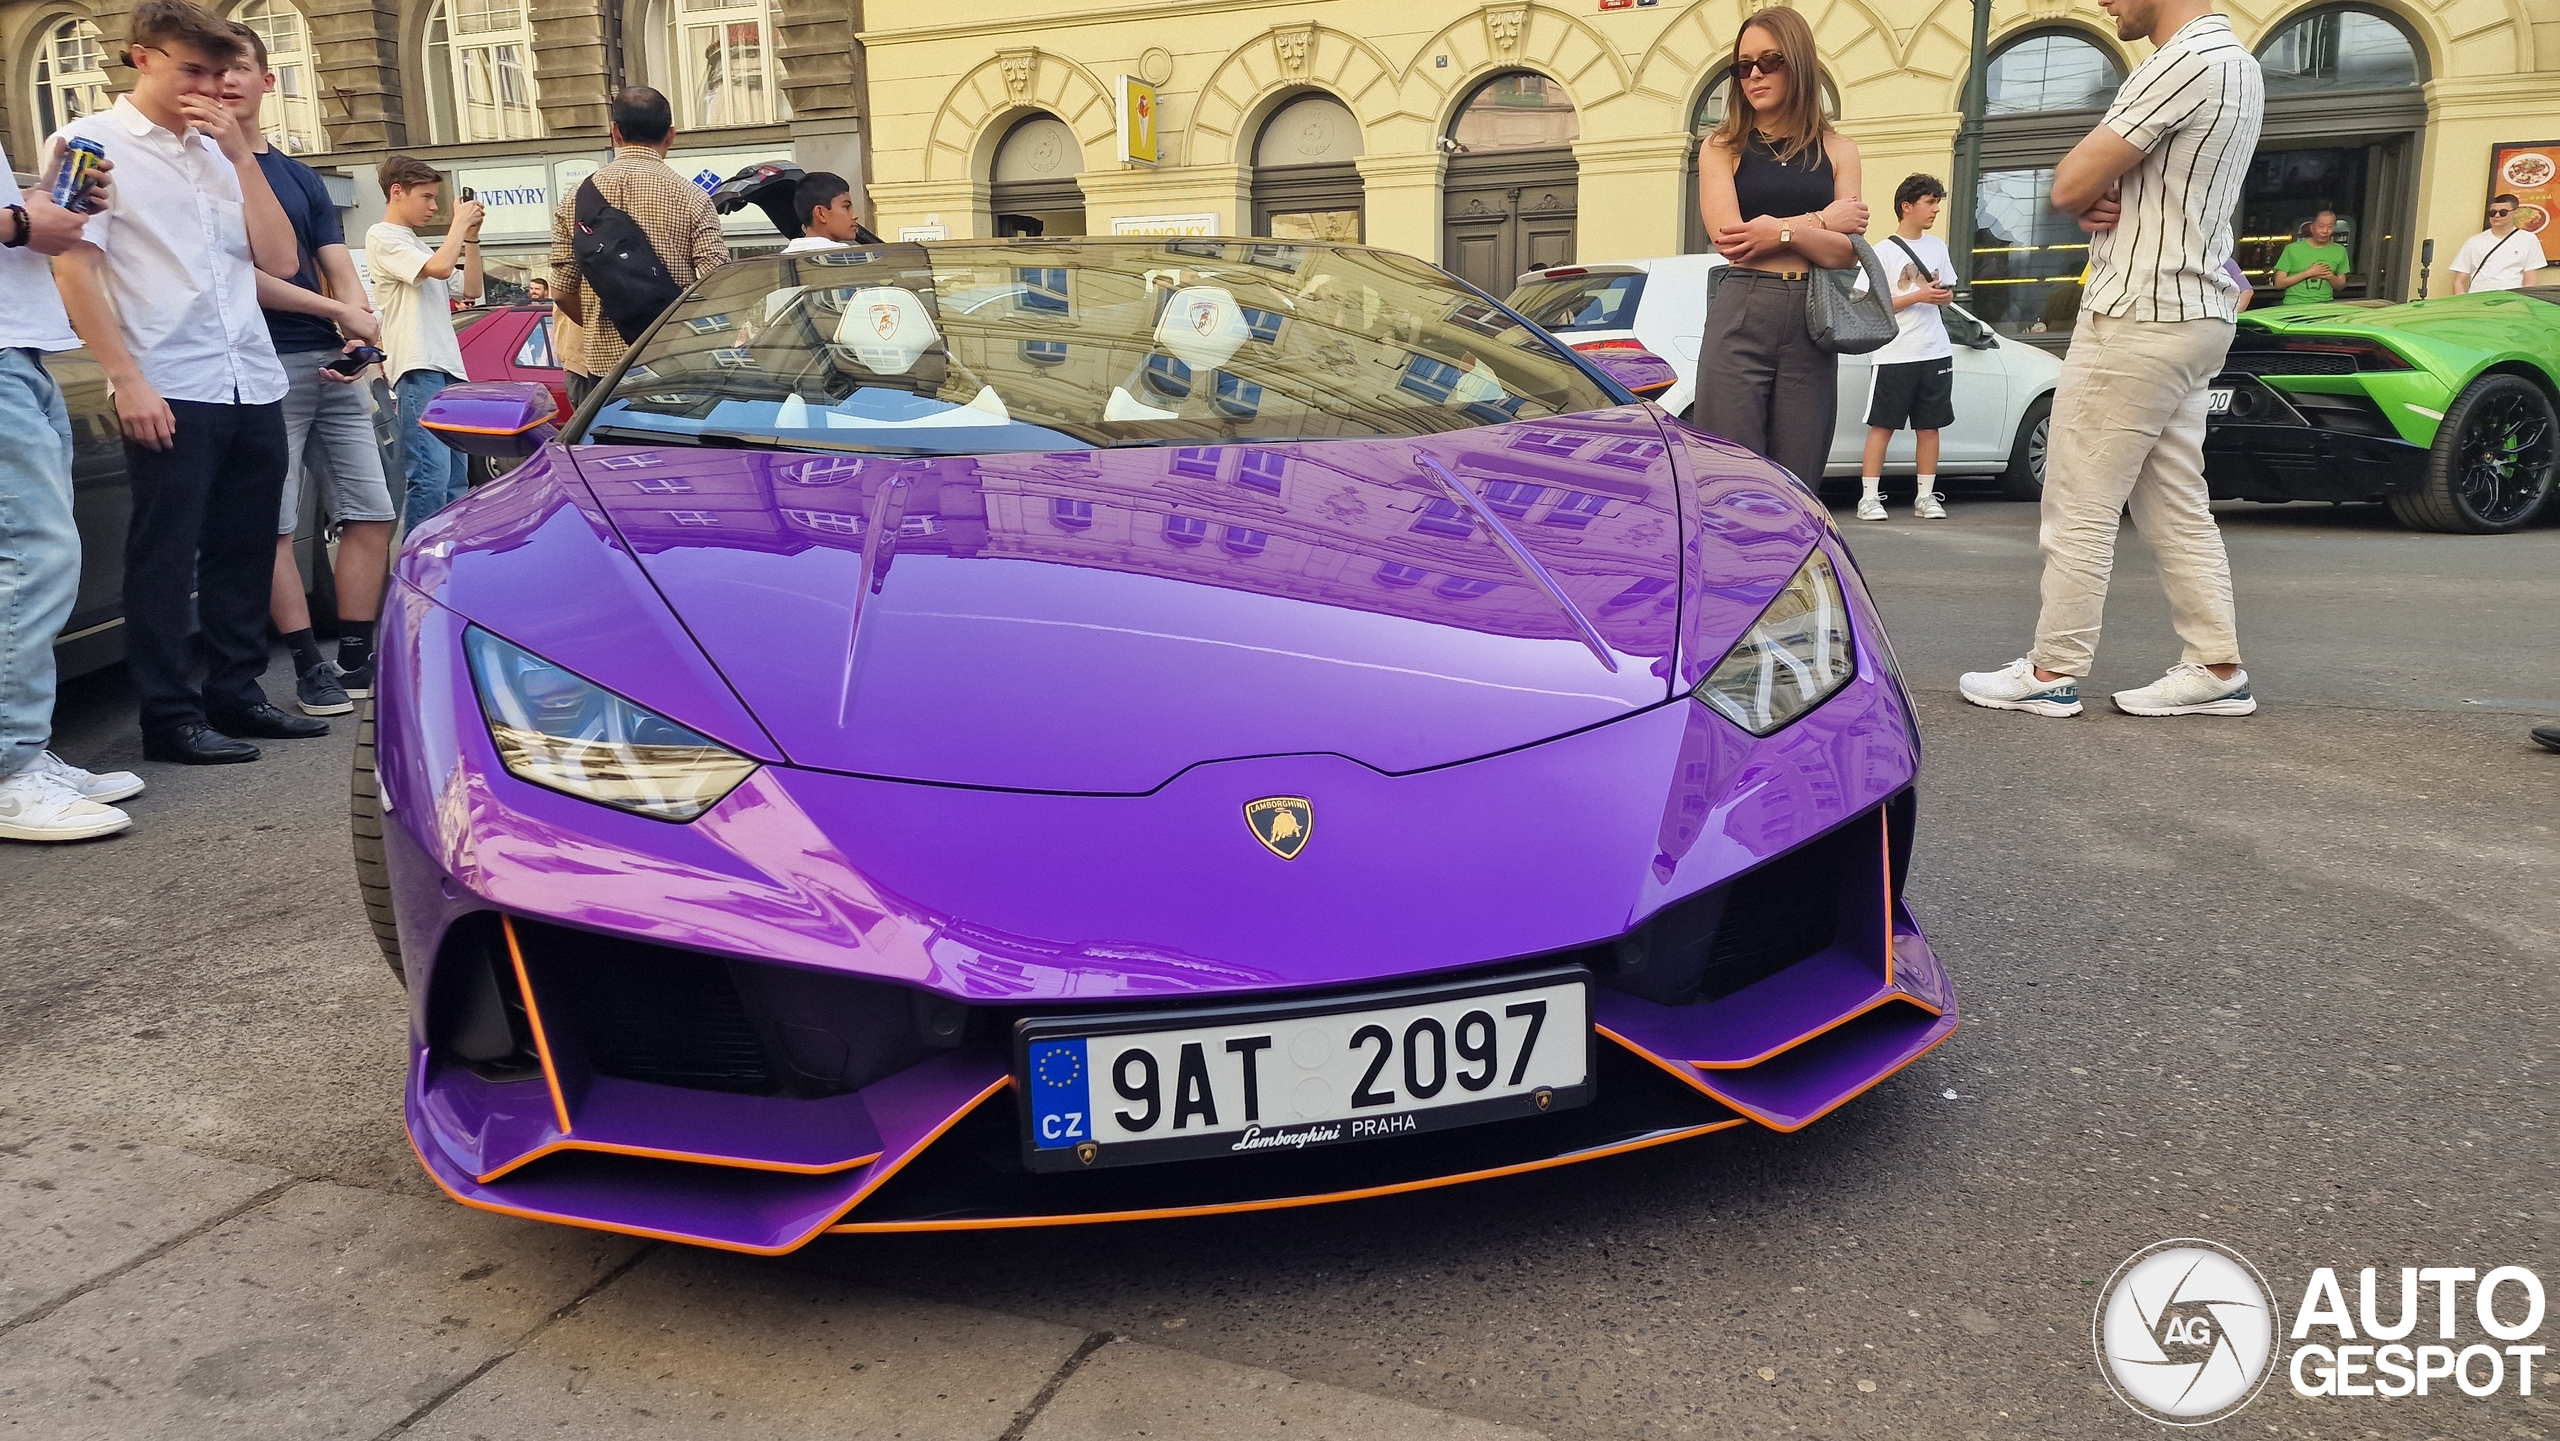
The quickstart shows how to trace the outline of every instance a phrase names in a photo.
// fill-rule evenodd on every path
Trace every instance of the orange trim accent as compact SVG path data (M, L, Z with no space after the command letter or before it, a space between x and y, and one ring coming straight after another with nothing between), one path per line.
M502 913L502 928L534 1038L539 1059L562 1135L567 1137L572 1131L571 1117L539 1013L538 1006L511 917Z
M1638 1057L1652 1064L1691 1088L1723 1104L1723 1099L1710 1089L1696 1073L1696 1069L1691 1065L1661 1057L1595 1021L1594 1028L1595 1032L1618 1044Z
M1718 1094L1718 1100L1774 1131L1789 1134L1799 1131L1846 1105L1877 1085L1906 1069L1952 1036L1961 1027L1951 1027L1946 1033L1902 1062L1872 1078L1869 1082L1842 1096L1821 1110L1791 1125L1777 1122L1750 1106L1730 1097Z
M1240 1214L1335 1203L1409 1193L1554 1168L1676 1142L1746 1124L1736 1119L1705 1124L1598 1149L1478 1171L1354 1190L1223 1204L1053 1216L835 1224L827 1229L834 1234L875 1234L930 1231L1010 1229Z
M1884 924L1885 983L1889 987L1893 986L1895 976L1894 923L1894 904L1891 857L1889 802L1879 808L1879 826L1882 849Z
M1916 1006L1934 1016L1942 1014L1942 1010L1915 996L1896 990L1880 994L1855 1010L1845 1013L1815 1030L1796 1037L1749 1059L1736 1061L1701 1061L1687 1063L1703 1071L1747 1069L1816 1039L1831 1031L1890 1003L1903 1002Z
M526 1153L495 1170L475 1177L482 1184L490 1183L541 1158L560 1152L584 1151L757 1171L806 1175L834 1174L877 1162L883 1153L875 1152L838 1163L811 1165L763 1161L602 1142L562 1139Z
M524 434L543 425L553 423L557 418L556 409L554 415L515 428L474 427L445 424L430 425L421 420L421 428L444 434L490 435L511 437Z
M940 1124L885 1173L869 1179L857 1193L825 1223L781 1246L761 1247L712 1240L686 1234L543 1212L470 1197L450 1186L427 1161L414 1135L408 1135L412 1152L433 1184L452 1200L473 1209L523 1219L755 1255L782 1255L802 1247L866 1198L915 1155L920 1155L958 1122L999 1091L1012 1085L1009 1075L990 1085Z

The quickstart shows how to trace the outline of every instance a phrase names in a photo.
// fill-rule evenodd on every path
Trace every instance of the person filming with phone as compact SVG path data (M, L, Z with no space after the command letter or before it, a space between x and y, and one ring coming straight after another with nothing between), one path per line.
M379 166L378 179L385 196L385 218L367 231L367 255L383 324L384 374L391 378L398 405L398 435L404 458L406 489L402 504L403 529L411 531L468 490L467 456L444 446L419 423L427 404L448 385L468 378L452 318L452 296L476 301L484 288L478 237L484 211L476 199L459 199L440 245L430 246L417 233L440 214L443 175L427 162L407 155L392 155Z

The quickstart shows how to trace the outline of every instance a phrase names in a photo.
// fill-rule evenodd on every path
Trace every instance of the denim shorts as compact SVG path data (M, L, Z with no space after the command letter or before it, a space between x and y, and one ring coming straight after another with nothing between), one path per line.
M397 516L388 487L382 448L376 429L369 383L344 383L320 377L320 368L340 358L337 349L280 354L290 384L283 403L288 449L288 466L278 522L278 535L291 535L297 528L305 474L321 485L323 514L342 522L389 522Z

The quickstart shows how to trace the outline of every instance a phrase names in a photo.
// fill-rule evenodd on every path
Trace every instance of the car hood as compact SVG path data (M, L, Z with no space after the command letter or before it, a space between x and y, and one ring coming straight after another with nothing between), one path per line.
M569 451L599 506L685 627L795 765L900 779L1043 791L1143 794L1203 761L1328 752L1395 774L1487 755L1615 719L1667 699L1678 640L1681 520L1663 433L1650 407L1633 407L1426 438L909 459L715 449L582 446ZM863 551L872 525L897 534L875 563Z

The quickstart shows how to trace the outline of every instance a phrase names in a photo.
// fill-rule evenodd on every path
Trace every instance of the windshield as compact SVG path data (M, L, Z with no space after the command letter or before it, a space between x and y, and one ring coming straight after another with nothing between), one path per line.
M892 245L807 252L732 263L708 275L635 349L580 438L602 443L694 442L917 455L1419 435L1606 408L1617 399L1548 339L1442 273L1405 256L1361 248L1210 240Z
M1631 329L1647 277L1642 273L1590 274L1535 280L1519 286L1509 299L1511 307L1550 332Z

